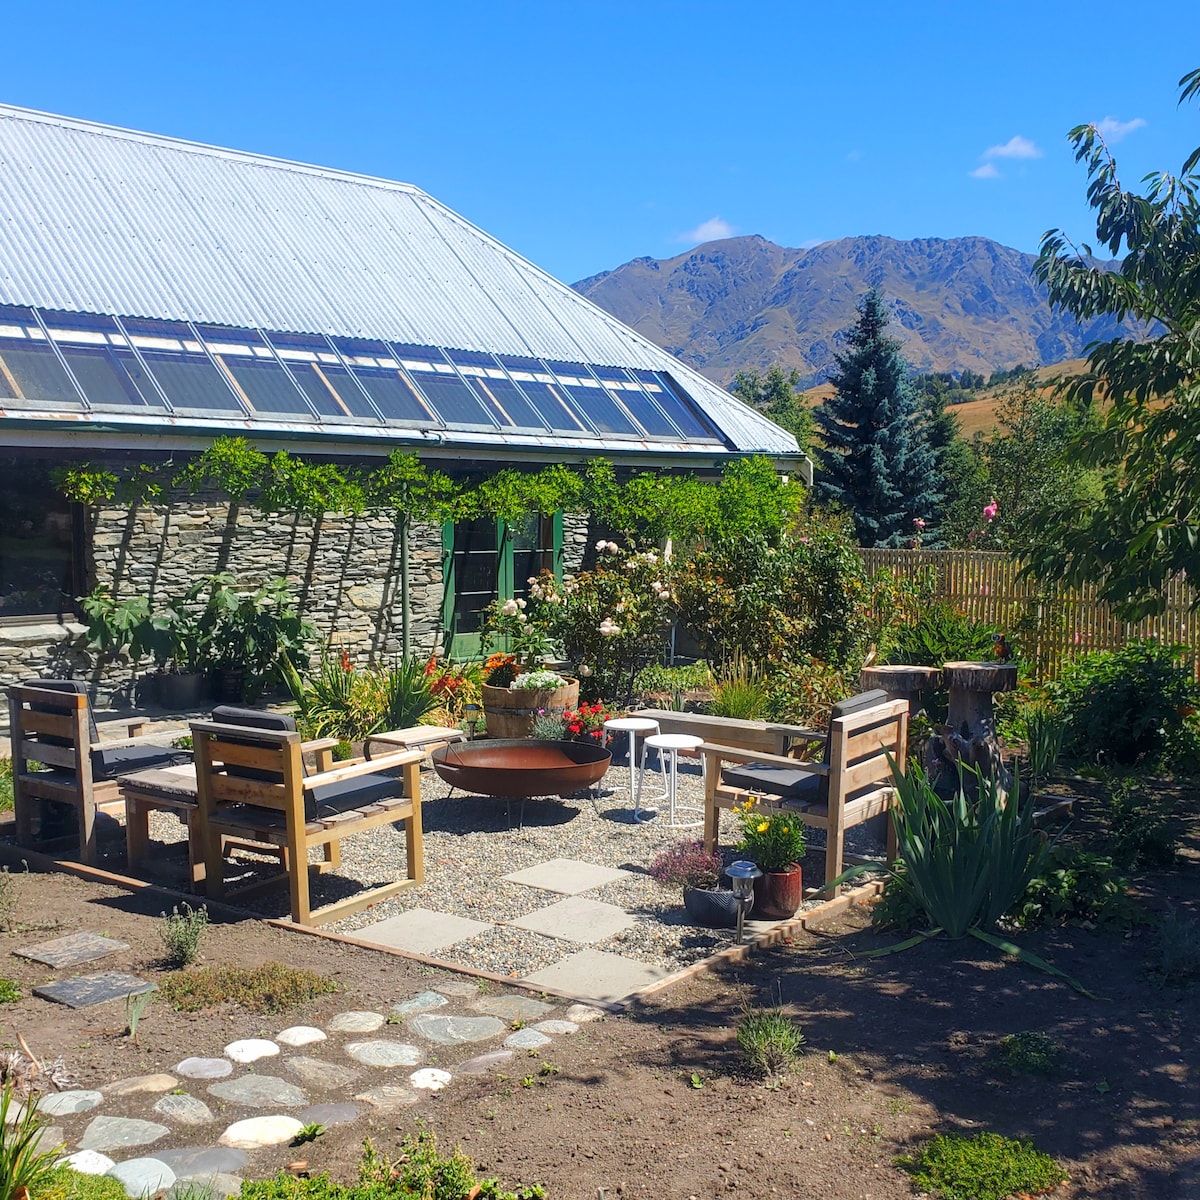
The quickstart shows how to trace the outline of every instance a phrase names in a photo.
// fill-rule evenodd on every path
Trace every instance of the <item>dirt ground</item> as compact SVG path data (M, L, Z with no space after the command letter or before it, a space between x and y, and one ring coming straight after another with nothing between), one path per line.
M540 1059L513 1060L508 1078L456 1076L450 1087L399 1113L337 1126L304 1150L256 1150L252 1172L261 1176L301 1155L316 1170L350 1178L364 1135L386 1149L423 1124L447 1144L459 1143L484 1172L509 1184L540 1182L552 1198L784 1196L821 1200L897 1200L914 1192L894 1158L936 1131L990 1129L1034 1142L1063 1161L1072 1179L1061 1196L1169 1200L1200 1196L1199 989L1171 989L1154 980L1154 928L1124 934L1072 927L1028 937L1025 944L1097 992L1095 1001L970 939L934 942L885 958L865 959L861 953L887 943L860 908L833 925L728 969L674 987L633 1011L588 1024L543 1050ZM252 965L272 958L326 973L340 989L280 1019L227 1009L187 1016L157 1000L142 1018L136 1045L121 1034L125 1011L118 1003L75 1012L28 996L54 973L10 955L12 949L51 937L30 927L95 930L131 943L131 951L94 968L158 973L160 894L127 892L59 874L17 877L19 930L0 934L0 974L19 983L26 997L0 1009L0 1047L14 1047L19 1033L38 1056L64 1057L80 1088L170 1068L186 1055L215 1053L236 1038L271 1035L285 1024L319 1024L346 1008L382 1010L445 977L437 969L245 920L215 921L206 933L205 961ZM808 1045L798 1072L767 1084L746 1074L733 1029L744 1004L780 1003L802 1023ZM987 1055L1000 1036L1039 1029L1065 1046L1061 1074L1049 1079L996 1074ZM1147 908L1200 915L1200 855L1192 854L1183 867L1142 890ZM145 1096L105 1105L105 1113L150 1116ZM442 1050L431 1062L449 1069L481 1047ZM558 1074L536 1074L548 1062Z

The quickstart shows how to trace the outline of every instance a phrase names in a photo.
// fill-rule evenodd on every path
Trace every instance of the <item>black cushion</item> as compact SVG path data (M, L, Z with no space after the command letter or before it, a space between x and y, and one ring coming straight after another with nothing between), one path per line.
M722 772L722 783L750 792L815 803L824 801L827 795L827 781L825 777L806 772L799 769L752 762L741 766L725 768Z
M887 703L889 699L888 693L882 689L873 689L838 702L833 705L831 712L831 720L839 718Z
M242 726L259 729L284 732L297 732L297 725L294 716L239 706L219 706L212 711L212 720L217 723Z
M381 800L400 796L402 789L401 780L392 776L371 773L336 782L320 785L306 793L306 819L328 816L369 805Z
M152 768L169 766L177 763L190 761L192 755L187 751L174 748L151 745L137 745L92 751L92 766L94 779L102 780Z

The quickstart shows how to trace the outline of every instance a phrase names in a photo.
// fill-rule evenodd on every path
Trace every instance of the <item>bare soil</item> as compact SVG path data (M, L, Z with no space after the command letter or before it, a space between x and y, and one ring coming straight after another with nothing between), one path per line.
M1072 1179L1060 1196L1176 1200L1200 1195L1199 989L1167 988L1153 972L1158 947L1152 924L1125 934L1070 926L1022 938L1025 945L1082 981L1101 998L1093 1000L970 939L932 942L882 959L861 957L894 939L870 931L868 912L854 908L830 926L735 966L679 985L629 1012L586 1025L529 1060L514 1059L506 1078L457 1076L448 1088L393 1116L363 1117L300 1149L255 1152L256 1176L303 1157L313 1169L349 1179L365 1135L384 1150L421 1125L472 1155L482 1172L514 1185L539 1182L553 1198L783 1196L829 1200L898 1200L914 1191L894 1159L935 1132L989 1130L1032 1140L1064 1163ZM0 974L20 983L26 998L0 1008L0 1045L14 1047L19 1033L38 1056L65 1058L80 1087L170 1069L185 1056L217 1054L231 1039L271 1035L286 1024L319 1024L346 1008L380 1010L447 977L433 968L246 920L215 920L204 941L205 960L252 965L272 958L332 976L340 991L278 1018L225 1009L183 1015L157 1000L142 1018L136 1044L123 1035L124 1012L119 1003L76 1012L29 997L29 989L55 973L11 956L10 950L55 936L33 926L95 930L130 943L132 950L95 967L158 974L161 949L155 918L170 903L157 893L136 894L58 874L18 877L18 930L0 935ZM783 1080L765 1082L747 1075L733 1030L744 1004L777 1004L799 1019L808 1041L800 1069ZM1024 1030L1041 1030L1063 1045L1062 1071L1049 1079L997 1073L988 1056L999 1037ZM1179 869L1137 882L1139 897L1152 921L1168 907L1200 917L1200 845L1193 836ZM106 1102L103 1112L148 1117L153 1096ZM443 1050L430 1061L450 1069L480 1048ZM77 1139L87 1116L62 1121ZM197 1142L215 1141L220 1124L198 1132Z

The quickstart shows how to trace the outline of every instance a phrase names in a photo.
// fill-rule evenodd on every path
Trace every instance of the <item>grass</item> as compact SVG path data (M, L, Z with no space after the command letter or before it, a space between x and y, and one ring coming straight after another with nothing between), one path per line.
M114 1178L83 1174L63 1165L50 1173L40 1187L31 1188L31 1200L127 1200L124 1186Z
M13 764L11 758L0 758L0 812L11 811L14 803L13 782Z
M15 982L2 977L0 977L0 1004L13 1003L17 1001L21 998L21 991Z
M1043 1076L1052 1076L1061 1073L1063 1048L1050 1037L1038 1031L1023 1031L1002 1037L993 1047L989 1056L996 1065L1016 1073Z
M23 1103L17 1099L13 1087L6 1085L0 1089L0 1200L25 1200L30 1193L46 1192L48 1178L54 1173L62 1146L44 1138L44 1122L36 1107L36 1097L28 1096Z
M911 1174L916 1187L943 1200L1004 1200L1016 1193L1039 1193L1050 1189L1067 1180L1066 1173L1052 1158L1036 1150L1031 1144L1005 1138L995 1133L984 1131L972 1137L957 1134L939 1135L930 1140L915 1157L903 1156L896 1163Z
M170 973L160 981L160 992L175 1009L186 1012L201 1011L223 1003L234 1003L253 1013L271 1014L284 1012L304 1004L319 996L337 991L337 985L333 980L308 970L295 968L276 962L269 962L250 968L222 965Z
M805 1038L799 1025L779 1008L769 1009L747 1009L737 1024L736 1037L750 1067L764 1077L786 1073L798 1060Z

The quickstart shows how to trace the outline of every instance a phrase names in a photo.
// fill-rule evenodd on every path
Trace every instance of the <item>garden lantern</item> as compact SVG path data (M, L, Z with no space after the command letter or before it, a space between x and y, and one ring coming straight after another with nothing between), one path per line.
M464 714L463 723L467 728L467 732L468 740L474 740L476 728L480 720L480 705L475 703L469 703L464 706Z
M754 881L762 875L762 871L752 861L734 861L724 872L731 880L733 893L737 903L737 940L739 944L743 941L743 928L745 915L753 898Z

